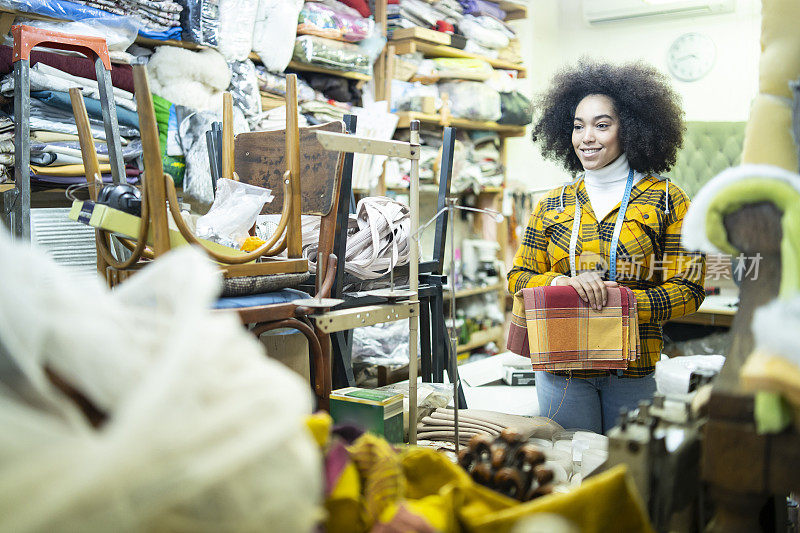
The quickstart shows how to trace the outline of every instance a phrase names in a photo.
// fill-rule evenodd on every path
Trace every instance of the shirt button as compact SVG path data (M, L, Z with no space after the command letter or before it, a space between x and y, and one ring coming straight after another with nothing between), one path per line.
M649 217L649 214L643 214L643 218L646 219L650 218Z
M557 220L559 219L559 215L555 215L554 219Z

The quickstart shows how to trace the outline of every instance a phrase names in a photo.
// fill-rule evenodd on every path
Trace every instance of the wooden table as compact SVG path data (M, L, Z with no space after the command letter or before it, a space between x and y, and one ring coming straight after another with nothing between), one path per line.
M690 315L670 320L670 322L692 324L730 327L738 309L738 294L734 295L711 295L707 297L696 312Z

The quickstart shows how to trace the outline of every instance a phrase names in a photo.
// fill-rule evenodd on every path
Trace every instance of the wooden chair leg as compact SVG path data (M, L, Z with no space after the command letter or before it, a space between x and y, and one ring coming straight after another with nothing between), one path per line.
M308 340L310 360L312 367L311 375L312 385L320 408L327 410L328 400L330 392L330 370L325 371L330 368L330 356L325 357L320 343L320 339L312 327L299 319L291 318L273 322L257 323L251 332L258 337L264 333L275 329L286 328L294 329L302 333ZM327 338L328 353L330 350L330 342Z

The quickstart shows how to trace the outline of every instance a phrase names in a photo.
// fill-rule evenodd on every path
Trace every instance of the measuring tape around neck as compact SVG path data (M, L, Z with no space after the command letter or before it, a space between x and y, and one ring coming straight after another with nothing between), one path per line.
M617 247L620 234L632 190L634 179L634 170L630 169L628 175L625 190L616 220L610 245L609 270L608 278L611 282L616 280L616 267ZM576 255L577 243L580 232L582 209L577 192L582 178L576 183L574 192L575 206L575 213L570 240L569 256L570 260L570 276L577 276L576 261Z

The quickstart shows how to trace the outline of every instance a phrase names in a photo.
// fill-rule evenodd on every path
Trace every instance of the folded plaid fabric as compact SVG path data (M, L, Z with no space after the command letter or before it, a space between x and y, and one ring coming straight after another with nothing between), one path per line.
M608 288L607 304L599 311L592 309L581 300L574 288L567 286L546 286L522 289L515 294L507 347L511 351L522 356L531 358L533 369L554 371L581 370L626 369L629 362L636 359L640 351L636 299L631 290L623 286Z

